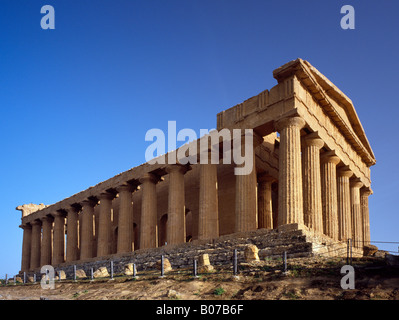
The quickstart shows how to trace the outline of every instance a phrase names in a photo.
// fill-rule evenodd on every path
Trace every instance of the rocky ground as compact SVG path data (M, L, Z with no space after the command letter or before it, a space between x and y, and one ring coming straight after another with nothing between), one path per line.
M166 274L164 278L159 278L159 271L148 272L144 274L138 273L138 278L134 280L131 276L116 275L114 280L105 279L71 281L72 280L55 281L55 289L42 289L40 284L12 284L0 286L0 300L150 300L207 300L211 299L234 300L345 300L399 300L399 268L386 265L385 258L354 258L353 263L355 270L355 289L342 290L340 283L343 276L340 272L342 266L346 264L346 260L338 258L298 258L289 260L287 274L282 273L282 263L281 259L240 264L239 277L232 276L232 268L219 268L214 272L198 275L198 278L193 278L190 270L174 270Z

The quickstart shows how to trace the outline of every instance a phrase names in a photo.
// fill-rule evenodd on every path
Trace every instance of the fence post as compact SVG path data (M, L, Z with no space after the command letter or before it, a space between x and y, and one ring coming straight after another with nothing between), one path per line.
M134 262L133 265L133 278L136 279L136 266Z
M161 277L164 277L164 257L165 256L161 255Z
M237 276L238 272L237 254L237 249L234 249L233 254L233 275L236 276Z
M23 277L23 284L26 284L26 273L24 270Z
M287 272L287 253L288 252L284 251L283 256L283 273L286 274Z
M33 277L34 284L36 284L36 272L35 274L34 272Z
M195 258L193 261L193 276L194 278L198 278L197 271L197 261Z
M91 281L95 280L94 279L94 276L93 267L91 267L90 271Z
M112 259L110 263L111 264L110 267L111 270L109 271L111 271L110 280L114 280L113 276L114 276L113 261Z
M76 265L74 265L73 268L73 279L75 283L76 281Z
M5 278L5 284L8 285L8 276L6 273Z
M14 274L14 285L16 285L16 276Z
M348 239L350 240L350 265L352 265L352 239Z

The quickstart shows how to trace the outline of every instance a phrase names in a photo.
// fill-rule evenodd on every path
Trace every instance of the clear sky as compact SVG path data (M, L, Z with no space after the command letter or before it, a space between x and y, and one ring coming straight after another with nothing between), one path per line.
M399 131L398 80L399 2L392 0L371 1L361 0L336 1L240 0L95 0L0 0L0 153L0 278L19 272L22 247L21 213L14 208L27 202L52 204L144 162L145 150L150 143L144 140L145 133L152 128L166 129L168 120L177 120L177 130L191 128L197 131L216 127L216 114L276 84L271 71L287 62L299 57L310 62L351 98L376 156L378 162L372 169L372 187L374 194L370 198L371 239L375 241L399 241L398 226L399 222L398 211L399 172L397 168ZM341 7L350 3L355 9L355 30L344 30L340 27ZM41 7L47 4L55 7L55 30L44 30L40 28ZM381 249L397 251L396 245L380 245Z

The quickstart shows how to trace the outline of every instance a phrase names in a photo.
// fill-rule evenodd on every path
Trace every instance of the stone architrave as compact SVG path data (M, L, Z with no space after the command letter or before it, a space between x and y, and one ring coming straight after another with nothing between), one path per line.
M324 233L333 239L338 241L338 214L337 193L337 189L336 166L340 161L339 157L336 156L334 151L329 151L322 154L321 159L321 170L322 192L323 216L323 227Z
M185 242L186 233L185 230L185 205L184 182L184 175L187 170L187 168L181 165L174 164L166 167L166 171L169 175L168 209L167 240L168 245L171 244L176 244Z
M284 118L278 121L275 126L280 135L279 162L279 194L278 201L279 205L278 212L278 226L295 223L303 226L303 197L302 176L301 153L301 146L300 131L305 125L305 121L299 117Z
M317 133L311 133L304 137L303 142L302 154L303 168L303 187L304 209L304 224L309 228L317 232L323 233L322 199L321 192L321 183L320 160L320 149L324 146L324 142L319 137Z
M351 211L350 188L350 184L349 180L353 173L349 168L350 167L345 166L338 169L337 172L337 185L338 207L338 213L339 231L338 240L342 241L346 241L347 239L352 238L352 230Z
M266 174L260 175L257 180L258 182L258 229L264 228L269 229L273 229L273 221L272 198L272 183L276 181L276 179Z
M141 223L140 242L140 248L142 249L153 248L157 247L157 202L156 185L159 180L157 176L151 173L146 173L140 180L142 191Z
M364 185L359 178L355 178L350 180L351 200L351 204L352 226L352 232L353 246L359 248L363 248L363 222L361 209L360 198L360 188Z

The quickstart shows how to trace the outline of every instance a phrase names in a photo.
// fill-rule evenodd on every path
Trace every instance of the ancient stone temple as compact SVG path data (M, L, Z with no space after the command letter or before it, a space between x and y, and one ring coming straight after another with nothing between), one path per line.
M352 238L355 253L361 254L363 248L370 240L368 198L371 193L370 167L377 162L351 100L307 61L296 59L273 71L273 77L278 81L275 86L235 106L217 114L217 129L253 129L254 170L248 175L234 175L235 164L157 164L144 163L52 205L17 209L23 211L21 227L23 231L22 271L36 270L43 265L64 266L115 257L138 255L142 252L161 250L175 246L195 248L196 244L213 243L237 236L248 239L253 236L258 239L289 230L304 231L310 237L324 239L321 243L345 243Z

